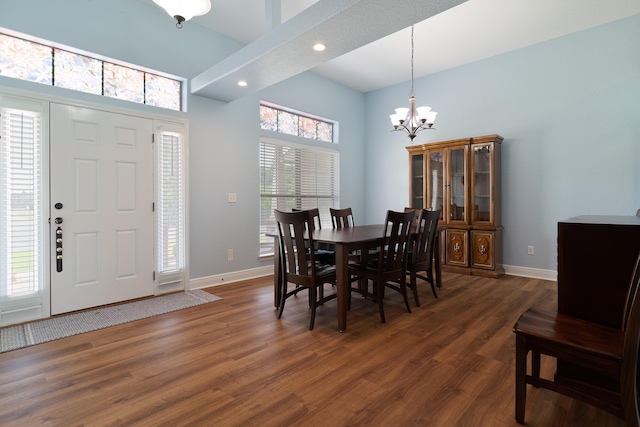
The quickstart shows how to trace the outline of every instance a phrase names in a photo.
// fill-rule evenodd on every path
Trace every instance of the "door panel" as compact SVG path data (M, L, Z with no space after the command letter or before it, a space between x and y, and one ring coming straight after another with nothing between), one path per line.
M447 240L446 247L446 264L466 267L468 266L467 249L467 230L446 229Z
M494 252L493 244L494 240L494 231L487 231L471 230L472 252L472 267L494 269L494 260L492 255Z
M62 239L61 252L56 252L56 239L52 237L52 265L56 265L56 257L62 257L62 272L52 268L51 289L51 313L57 314L147 296L153 294L153 172L152 121L143 118L51 103L51 183L51 216L62 220L61 224L52 224L52 235ZM63 204L60 209L55 208L56 203ZM63 234L55 234L58 226Z

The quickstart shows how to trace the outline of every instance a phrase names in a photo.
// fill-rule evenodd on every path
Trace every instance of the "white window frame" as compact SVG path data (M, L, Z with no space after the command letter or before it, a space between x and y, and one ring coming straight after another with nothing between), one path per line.
M0 246L9 242L8 236L12 231L9 224L5 222L11 208L6 196L10 197L11 190L6 187L11 186L7 172L5 144L10 143L10 137L5 132L9 112L23 112L28 115L36 115L39 120L39 130L34 142L39 144L39 155L36 180L33 187L36 193L33 197L38 199L34 204L33 228L29 231L34 242L32 260L34 267L32 280L35 292L13 295L9 295L10 267L9 248L4 246L0 250L0 326L23 322L37 318L50 316L50 279L48 266L50 257L49 248L49 228L46 221L49 216L48 149L48 127L49 113L48 102L0 94L0 170L3 174L0 178L0 214L3 218L0 222Z
M188 247L188 175L187 170L188 148L188 136L185 124L163 121L154 121L155 175L155 223L156 294L160 294L188 289ZM169 245L164 225L166 224L164 215L167 215L166 219L171 223L177 216L182 224L172 233L178 241L177 258L172 262L166 262L165 256ZM165 205L162 195L163 187L163 172L178 174L177 181L171 178L167 182L174 188L178 188L181 193L178 197L177 205L169 206ZM180 147L173 146L173 150L162 145L172 141ZM162 165L163 160L171 163L168 169ZM173 158L165 158L164 154L173 155Z

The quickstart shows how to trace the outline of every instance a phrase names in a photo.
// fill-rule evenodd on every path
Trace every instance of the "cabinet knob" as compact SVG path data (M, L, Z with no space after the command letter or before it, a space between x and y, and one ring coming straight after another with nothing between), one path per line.
M486 247L483 245L481 245L478 250L481 254L485 254L486 252Z

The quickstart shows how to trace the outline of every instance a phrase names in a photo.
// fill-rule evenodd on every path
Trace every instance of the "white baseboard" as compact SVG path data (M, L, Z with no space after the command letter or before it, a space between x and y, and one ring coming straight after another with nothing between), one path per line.
M553 281L557 281L557 272L554 270L548 270L532 268L516 266L503 265L506 275L512 275L540 279Z
M189 280L189 289L192 290L199 289L231 283L257 278L266 276L273 275L273 265L268 266L220 274L216 275L193 279Z
M189 290L200 289L262 277L273 275L273 265L256 268L226 273L193 279L189 280ZM557 272L553 270L548 270L515 266L503 265L506 275L512 275L546 280L557 281Z

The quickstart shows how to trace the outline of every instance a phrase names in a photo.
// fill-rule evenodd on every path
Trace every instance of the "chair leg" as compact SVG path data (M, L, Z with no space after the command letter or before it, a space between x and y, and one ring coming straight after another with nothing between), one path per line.
M411 310L408 301L407 289L406 282L406 277L405 280L401 280L400 283L400 289L403 296L406 308L409 313L411 313Z
M540 376L540 370L541 356L540 352L532 350L531 352L532 354L532 377L537 378L541 377Z
M414 296L414 300L417 307L420 307L420 305L417 288L417 278L415 272L412 271L410 274L410 281Z
M436 299L438 299L438 295L437 294L435 285L433 280L431 280L430 283L432 291L433 294Z
M526 398L526 361L527 357L526 338L520 335L516 335L516 359L515 382L515 417L517 422L524 425Z
M318 304L317 299L317 286L313 286L309 288L310 301L311 299L313 302L310 307L311 309L311 317L310 321L309 330L313 330L315 320L316 310Z
M373 285L373 290L377 300L378 304L381 321L382 323L386 323L384 312L383 304L385 284L380 280L374 280Z
M432 275L428 272L427 276L416 275L416 276L430 284L431 288L433 294L436 299L438 298L436 290L435 282L434 281Z
M282 285L282 289L280 297L278 319L280 319L282 315L286 299L288 283L285 280Z

